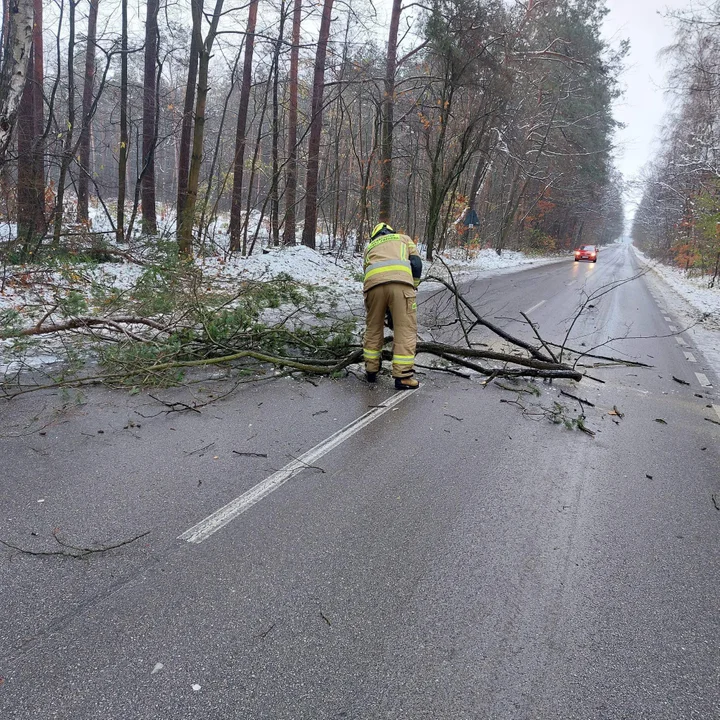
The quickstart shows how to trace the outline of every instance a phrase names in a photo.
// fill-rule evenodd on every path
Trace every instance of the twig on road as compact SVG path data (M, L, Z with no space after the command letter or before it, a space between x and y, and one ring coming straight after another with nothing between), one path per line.
M129 539L116 543L95 548L80 547L72 545L61 540L58 536L56 532L53 532L53 538L64 550L52 551L35 551L20 547L0 539L0 544L11 549L18 551L24 554L35 556L54 556L80 558L118 548L132 543L148 535L151 531L147 531Z

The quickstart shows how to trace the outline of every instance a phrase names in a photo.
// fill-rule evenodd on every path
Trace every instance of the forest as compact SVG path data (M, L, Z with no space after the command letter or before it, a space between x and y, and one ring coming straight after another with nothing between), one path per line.
M302 245L360 252L372 226L381 219L417 239L428 258L450 246L550 252L588 243L608 243L623 233L622 181L613 165L615 123L612 114L627 44L612 46L601 37L605 0L431 0L427 2L340 0L213 0L154 0L133 4L125 0L3 0L2 59L0 70L0 217L4 263L23 263L58 254L90 254L100 259L137 241L162 242L181 257L253 253L260 246ZM675 54L677 85L685 88L676 119L669 125L666 153L654 167L633 232L644 248L679 251L677 232L662 233L655 206L661 204L667 229L688 221L684 253L710 259L701 240L717 202L717 165L712 167L712 122L717 116L718 25L716 16L701 22L684 19Z
M635 245L652 257L669 264L675 264L693 274L708 276L710 288L716 284L720 270L720 2L710 2L671 16L675 29L675 42L663 52L669 65L668 95L673 101L672 110L665 119L656 156L646 170L642 183L641 200L632 225L632 238Z

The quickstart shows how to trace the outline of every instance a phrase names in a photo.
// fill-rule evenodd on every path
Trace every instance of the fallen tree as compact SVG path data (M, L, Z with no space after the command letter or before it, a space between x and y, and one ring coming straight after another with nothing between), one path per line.
M146 268L131 289L123 292L93 285L91 293L78 289L78 274L57 283L37 307L31 324L21 312L6 317L0 339L12 339L17 343L44 343L51 337L61 359L63 349L77 361L71 372L65 366L59 376L32 377L23 371L30 365L20 359L0 387L6 397L41 388L95 384L146 386L178 384L190 368L228 366L249 376L267 373L268 365L284 373L302 373L308 376L336 376L362 361L361 333L362 315L338 307L337 298L283 276L267 282L245 281L231 293L215 288L194 267ZM449 269L445 278L434 274L426 279L438 284L454 312L451 321L461 327L464 344L422 340L417 344L417 354L431 359L418 363L425 369L459 373L459 367L485 377L485 384L499 378L529 378L581 380L588 376L578 365L579 358L590 357L624 365L641 365L611 356L598 356L571 348L544 340L538 327L521 313L535 340L531 342L508 332L481 314L460 290ZM497 339L498 348L472 339L475 328L484 328ZM94 360L100 371L87 373L88 363L77 362L78 356ZM392 336L387 336L383 359L390 360Z

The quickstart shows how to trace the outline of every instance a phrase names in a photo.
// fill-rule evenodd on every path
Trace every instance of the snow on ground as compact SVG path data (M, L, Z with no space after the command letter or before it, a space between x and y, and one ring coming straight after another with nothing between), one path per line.
M713 368L716 374L720 376L720 286L708 287L709 277L690 277L682 270L653 261L638 250L633 248L637 257L650 271L646 276L649 283L664 299L668 312L675 316L681 324L681 328L692 340Z
M202 270L206 280L213 278L223 283L241 280L268 280L283 274L288 275L298 282L337 289L343 289L353 293L361 292L362 283L362 263L361 258L344 259L331 253L322 253L301 245L282 248L265 248L260 252L248 257L231 256L227 259L220 257L212 257L200 259L196 262Z

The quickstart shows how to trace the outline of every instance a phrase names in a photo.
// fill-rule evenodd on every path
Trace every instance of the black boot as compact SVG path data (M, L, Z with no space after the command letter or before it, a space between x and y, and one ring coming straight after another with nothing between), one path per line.
M366 371L366 379L368 383L375 383L377 378L377 372L374 372Z

